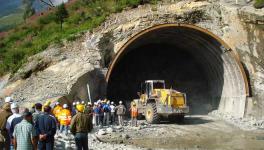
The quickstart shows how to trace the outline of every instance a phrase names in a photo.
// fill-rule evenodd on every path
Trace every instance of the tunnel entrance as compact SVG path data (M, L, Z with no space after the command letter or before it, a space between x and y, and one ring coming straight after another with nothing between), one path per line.
M138 98L137 93L140 89L140 84L146 80L166 80L166 88L172 88L187 94L187 99L191 114L206 114L211 111L217 109L223 112L227 112L237 116L244 116L245 100L247 93L247 82L245 78L243 70L240 63L229 48L215 36L208 32L203 32L203 30L195 26L185 25L180 26L171 24L156 26L141 32L128 41L118 52L109 68L106 78L108 82L107 91L107 97L112 100L117 101L122 100L128 105L132 99Z

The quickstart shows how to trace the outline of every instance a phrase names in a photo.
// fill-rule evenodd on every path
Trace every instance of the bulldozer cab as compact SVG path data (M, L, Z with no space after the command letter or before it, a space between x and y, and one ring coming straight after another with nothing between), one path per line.
M148 98L152 95L153 89L165 89L165 81L163 80L148 80L146 81L144 82L146 83L142 83L141 86L141 94L147 95L145 96Z

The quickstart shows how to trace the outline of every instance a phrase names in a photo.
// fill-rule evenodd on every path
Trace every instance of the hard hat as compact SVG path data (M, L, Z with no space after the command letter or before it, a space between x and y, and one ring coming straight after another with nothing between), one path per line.
M119 104L122 104L122 101L119 101Z
M84 111L85 106L81 104L78 104L76 107L77 111L81 112L85 112Z
M83 101L80 103L84 104L86 102Z
M131 103L133 104L131 105L136 106L136 103L134 102Z
M51 100L47 100L44 105L45 106L49 106L51 104Z
M67 104L63 104L63 108L68 108L68 105Z
M107 101L107 104L110 104L110 101Z
M79 100L77 103L76 101L76 105L79 105L80 104Z
M11 97L6 97L5 100L6 103L12 103L13 101Z
M18 107L17 103L12 103L11 105L11 109L13 109L18 108Z
M88 102L88 105L92 105L92 103L90 102Z
M59 105L60 103L58 101L54 104L56 105Z
M112 104L114 104L113 100L111 103Z
M73 106L77 105L76 104L76 102L73 102Z

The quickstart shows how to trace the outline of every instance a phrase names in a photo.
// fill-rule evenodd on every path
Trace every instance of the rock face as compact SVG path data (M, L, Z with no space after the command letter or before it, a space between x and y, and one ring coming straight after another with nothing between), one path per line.
M242 105L243 116L251 116L255 118L260 119L264 117L264 112L263 108L264 104L263 98L264 94L264 86L263 82L264 78L264 32L263 28L264 22L264 9L255 10L252 6L240 5L234 5L234 2L218 1L197 1L189 0L185 1L166 3L160 3L154 6L146 5L117 14L111 15L108 20L92 32L88 32L77 41L65 44L62 48L50 48L44 52L32 57L26 65L13 77L11 81L3 90L12 88L14 98L25 104L60 96L66 96L69 100L80 99L88 99L87 83L90 89L90 95L91 99L105 98L106 94L106 82L104 76L106 73L109 62L125 43L143 30L147 29L156 25L171 23L172 24L191 24L206 29L225 42L240 59L246 73L249 84L249 95L244 95L245 99ZM14 88L13 84L17 84Z

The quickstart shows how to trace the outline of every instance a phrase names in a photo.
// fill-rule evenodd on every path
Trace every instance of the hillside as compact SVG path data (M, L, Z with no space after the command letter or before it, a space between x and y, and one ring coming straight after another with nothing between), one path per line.
M22 4L22 0L10 0L8 1L4 0L0 0L0 22L0 32L6 31L10 29L12 29L23 22L23 19L24 7ZM42 4L39 0L35 0L33 4L33 7L37 13L47 9L47 5L43 3ZM65 3L69 0L51 0L54 5L58 5L62 3L63 2Z
M60 29L60 25L55 23L54 9L42 16L32 20L27 21L26 23L22 24L11 31L9 31L8 35L0 39L0 62L1 60L0 69L0 76L8 72L16 72L27 59L28 57L44 50L51 44L62 45L64 40L70 41L74 40L81 34L85 31L90 30L98 26L112 13L119 12L126 8L131 7L136 7L141 4L146 3L156 3L157 0L118 0L120 1L112 0L102 0L90 1L82 0L78 0L67 5L67 9L69 13L69 16L63 25L63 30Z

